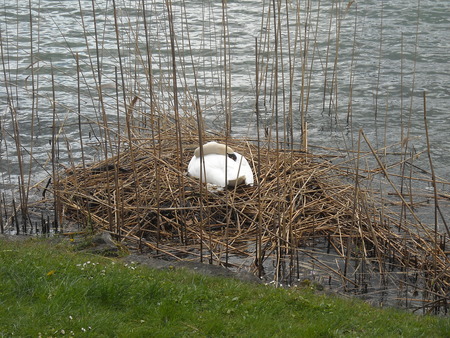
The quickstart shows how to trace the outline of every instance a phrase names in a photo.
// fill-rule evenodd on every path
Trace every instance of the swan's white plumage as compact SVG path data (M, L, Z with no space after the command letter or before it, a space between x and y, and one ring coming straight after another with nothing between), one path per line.
M203 181L212 184L222 187L229 186L234 186L242 184L253 185L254 182L252 170L247 160L241 154L234 152L231 148L216 142L207 142L203 147L203 162L200 156L200 148L196 149L192 158L188 166L188 174L193 177L200 178L201 165L203 165L202 171Z

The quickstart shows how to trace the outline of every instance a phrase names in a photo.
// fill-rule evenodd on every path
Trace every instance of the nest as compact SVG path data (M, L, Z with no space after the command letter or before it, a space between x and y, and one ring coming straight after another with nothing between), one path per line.
M298 247L313 238L326 238L342 256L349 239L361 246L366 256L373 256L378 235L374 233L373 222L377 223L377 232L388 231L387 226L370 216L376 213L367 211L368 203L364 193L360 191L356 194L353 186L336 178L337 173L335 165L321 157L298 151L287 151L258 147L251 143L241 140L226 140L228 144L248 159L256 175L255 186L240 186L223 190L215 189L201 185L199 180L186 175L187 165L197 144L192 142L187 144L180 153L176 142L153 146L142 144L119 155L85 168L68 169L58 184L60 200L64 206L65 216L88 225L106 230L179 258L184 258L187 252L193 255L200 255L200 248L208 250L217 261L223 261L224 253L250 255L249 243L259 241L266 254L272 252L278 247Z
M288 259L291 267L296 254L313 241L321 241L347 264L348 259L359 259L378 263L376 269L382 275L393 266L387 268L386 261L402 271L409 269L425 277L424 289L432 291L434 305L445 299L450 285L450 273L447 268L448 258L430 233L386 213L383 202L375 202L371 196L349 180L347 171L323 157L300 151L281 149L268 143L258 146L253 142L228 138L222 140L216 135L203 135L203 142L214 140L226 143L247 158L255 173L255 185L213 190L186 174L187 166L198 143L198 134L189 130L181 134L182 143L172 136L174 132L165 130L159 137L136 142L115 156L88 166L67 169L54 184L58 202L62 207L64 216L90 227L107 231L141 249L147 247L157 254L167 255L176 259L208 259L216 264L231 265L230 257L234 255L250 258L253 268L261 274L265 259L272 257L278 275ZM358 282L347 277L339 269L318 261L345 282L358 286Z

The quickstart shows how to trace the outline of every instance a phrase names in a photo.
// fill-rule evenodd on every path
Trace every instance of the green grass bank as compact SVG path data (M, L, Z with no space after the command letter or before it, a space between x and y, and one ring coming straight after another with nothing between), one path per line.
M288 337L393 336L418 337L450 337L450 318L420 316L396 309L378 309L358 300L348 300L316 293L307 289L275 289L269 286L248 284L231 279L208 277L181 270L173 271L162 271L124 263L118 259L77 252L68 243L39 239L31 239L19 242L0 239L0 337L47 337L51 336L126 337L231 336L265 337L272 336Z

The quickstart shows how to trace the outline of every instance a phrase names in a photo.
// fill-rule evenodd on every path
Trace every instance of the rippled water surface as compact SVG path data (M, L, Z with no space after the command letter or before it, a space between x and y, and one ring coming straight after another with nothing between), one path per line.
M424 122L424 95L425 91L432 157L438 174L448 180L450 108L450 46L449 23L450 2L425 0L343 2L315 1L289 2L288 9L283 5L277 14L278 68L275 75L274 46L275 34L272 2L248 1L229 1L225 11L219 1L188 1L172 3L180 102L183 110L191 110L195 83L205 118L211 128L224 128L224 113L228 107L232 113L232 129L235 136L255 136L255 37L258 42L259 67L266 67L266 74L261 68L260 99L263 126L269 126L276 110L282 117L288 115L291 101L294 136L300 141L300 112L304 112L308 122L309 144L330 147L353 147L361 127L375 147L397 144L392 150L399 152L407 139L410 152L419 152L426 149ZM170 29L166 5L151 1L116 1L117 8L114 13L112 1L67 1L33 0L29 2L4 0L0 15L2 62L0 89L1 157L0 170L3 186L16 182L17 150L15 141L19 140L25 168L32 166L31 182L47 177L52 154L52 131L57 130L59 163L79 162L82 155L80 145L84 140L87 160L93 159L89 145L98 147L103 135L96 123L106 120L112 131L120 127L116 124L124 115L123 95L135 93L148 103L149 53L157 103L164 110L172 103ZM276 104L272 95L263 96L274 84L276 74L279 98ZM427 167L428 158L422 155L416 164ZM100 105L98 88L102 88L104 106ZM225 98L225 85L231 88ZM15 124L20 135L14 134ZM290 121L280 118L282 124Z

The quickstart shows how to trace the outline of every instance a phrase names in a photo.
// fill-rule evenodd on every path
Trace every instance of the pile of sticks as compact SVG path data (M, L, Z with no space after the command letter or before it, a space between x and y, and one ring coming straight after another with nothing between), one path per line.
M219 190L208 187L186 173L188 164L198 143L196 133L184 135L181 143L168 132L164 138L136 142L115 156L89 166L66 169L55 185L57 197L63 208L64 216L87 226L108 231L132 245L149 248L156 253L167 255L177 259L207 259L218 264L229 265L229 255L247 256L261 273L265 258L276 255L276 260L285 260L312 240L323 239L341 259L362 259L375 261L381 274L387 273L386 262L394 262L397 269L413 269L429 277L433 294L445 296L450 286L450 272L445 248L433 241L433 236L414 224L399 221L395 215L388 214L380 202L372 198L372 194L352 183L352 175L324 157L292 149L287 150L269 143L265 144L203 134L203 142L214 140L225 143L247 158L255 174L255 186L241 186Z

